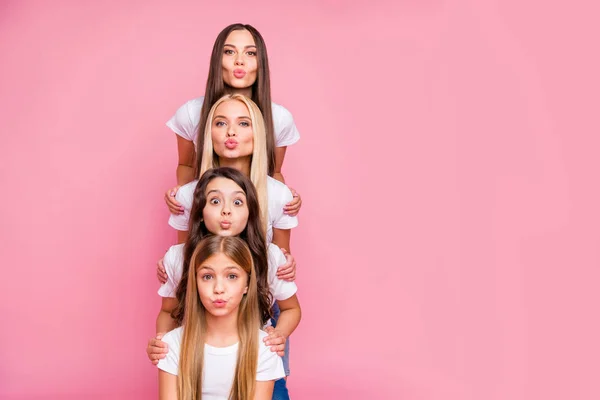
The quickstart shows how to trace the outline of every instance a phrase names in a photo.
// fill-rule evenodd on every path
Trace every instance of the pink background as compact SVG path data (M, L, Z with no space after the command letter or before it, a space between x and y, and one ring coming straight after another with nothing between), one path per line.
M154 263L174 240L161 194L174 183L176 156L175 136L163 125L181 103L203 93L211 47L218 32L230 22L250 22L263 33L269 48L274 99L292 111L303 138L289 149L284 168L288 182L304 196L300 227L294 231L292 249L298 259L303 321L292 339L292 394L294 399L518 400L525 399L598 399L599 324L598 319L600 219L598 108L600 91L597 16L600 8L591 1L558 2L513 0L391 1L213 2L118 1L96 2L3 1L0 6L1 222L2 271L0 393L2 399L144 399L156 397L156 373L144 353L159 305Z

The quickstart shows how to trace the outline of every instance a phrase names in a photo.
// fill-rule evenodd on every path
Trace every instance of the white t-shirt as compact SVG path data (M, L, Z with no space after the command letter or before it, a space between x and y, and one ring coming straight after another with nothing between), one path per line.
M215 347L205 344L204 353L202 400L228 400L233 382L237 360L238 344L222 348ZM256 381L263 381L277 380L285 376L282 359L264 344L263 339L268 334L259 330L259 354ZM159 360L158 368L173 375L178 375L178 368L183 328L179 327L167 333L162 340L168 344L168 352L166 358Z
M284 213L283 209L286 204L292 201L293 196L288 187L284 184L271 177L267 177L267 192L268 210L267 233L267 243L272 242L273 232L273 228L282 229L290 229L298 226L298 220L296 216L290 216ZM179 231L187 231L190 214L193 203L193 197L198 181L195 180L179 188L176 195L176 199L184 208L183 214L176 215L171 214L168 222L170 226Z
M296 283L283 280L277 277L277 268L287 262L284 254L279 247L272 243L268 245L268 270L269 288L274 300L285 300L293 296L297 291ZM184 244L179 244L170 247L163 259L163 263L168 277L166 282L159 288L158 293L161 297L176 297L176 293L177 287L181 279L183 267L183 257Z
M201 109L204 101L204 95L203 96L190 100L184 104L177 110L175 114L166 124L170 129L183 138L190 141L196 142ZM299 140L300 136L295 124L291 113L284 107L272 102L272 112L276 147L282 147L291 145L295 143Z

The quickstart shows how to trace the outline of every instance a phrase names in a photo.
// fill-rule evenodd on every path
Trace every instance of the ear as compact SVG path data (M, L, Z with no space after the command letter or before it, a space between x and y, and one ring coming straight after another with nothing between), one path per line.
M247 294L248 290L248 286L246 286L244 290L244 294Z

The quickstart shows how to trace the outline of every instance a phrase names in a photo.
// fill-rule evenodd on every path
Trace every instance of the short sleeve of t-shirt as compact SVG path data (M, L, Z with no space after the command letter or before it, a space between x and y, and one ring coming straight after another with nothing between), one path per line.
M282 147L291 145L295 143L300 139L300 135L293 118L292 114L284 107L278 104L273 103L272 108L274 123L276 147Z
M166 297L175 298L177 287L181 279L183 264L183 248L184 244L179 244L170 247L163 258L163 263L167 276L167 281L159 287L158 294L162 297Z
M168 344L168 353L164 359L159 360L157 367L162 370L173 375L177 375L178 373L179 356L181 344L182 332L183 327L179 327L169 332L163 336L162 341Z
M271 352L269 347L264 344L263 339L268 335L264 331L260 331L259 336L259 356L256 381L264 381L277 380L286 376L284 371L282 359L275 352Z
M298 226L298 218L295 216L291 216L284 213L284 208L286 204L292 201L293 197L292 193L286 185L268 176L267 188L268 190L268 198L269 216L273 228L282 229L290 229Z
M181 106L166 124L170 129L178 135L187 140L195 142L200 115L200 111L203 103L204 97L200 97L195 99L190 100Z
M193 181L180 187L175 196L176 200L183 206L184 210L183 214L171 214L168 222L170 226L177 230L182 231L188 231L188 226L189 220L193 203L193 198L194 192L198 182L197 179Z
M286 263L286 258L284 254L278 246L272 243L268 244L268 261L269 283L270 292L273 296L274 300L285 300L293 296L297 291L296 283L283 280L277 277L277 271L278 267Z

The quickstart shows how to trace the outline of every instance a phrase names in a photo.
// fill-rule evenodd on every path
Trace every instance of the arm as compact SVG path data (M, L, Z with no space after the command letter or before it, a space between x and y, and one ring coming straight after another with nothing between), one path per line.
M287 146L282 146L284 147L276 147L275 150L275 172L274 170L273 178L285 184L285 180L283 176L281 171L285 156L287 148Z
M283 357L285 353L285 344L287 339L299 324L301 317L301 309L296 295L293 296L285 300L278 300L277 302L280 308L281 312L275 328L271 327L266 328L265 330L269 335L263 339L265 343L265 345L270 347L272 352L277 352L278 355Z
M169 313L177 306L177 300L174 298L163 297L161 308L157 317L156 324L156 336L148 341L147 352L148 358L154 365L158 364L159 360L164 359L167 355L168 351L168 347L167 343L163 342L162 338L165 333L174 329L178 326Z
M271 380L272 381L257 381L256 384L255 391L254 400L271 400L273 392L274 386L275 381ZM161 399L162 400L162 396Z
M280 332L286 338L290 336L299 324L301 319L301 308L297 296L294 294L293 296L285 300L278 300L277 302L281 312L275 330Z
M177 400L177 376L168 373L162 370L159 370L159 400Z
M178 155L178 164L176 172L177 180L177 184L181 186L192 181L194 178L194 165L196 156L194 142L185 139L178 135L176 135L177 139Z
M284 249L290 253L290 245L291 229L283 229L273 228L273 237L272 242L278 246L279 248Z
M178 303L176 298L164 297L163 296L162 301L161 308L157 317L156 324L156 334L169 332L177 327L175 320L171 316L171 312L174 310Z
M181 244L186 242L188 237L188 231L179 231L178 229L177 234L177 244Z

